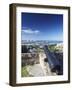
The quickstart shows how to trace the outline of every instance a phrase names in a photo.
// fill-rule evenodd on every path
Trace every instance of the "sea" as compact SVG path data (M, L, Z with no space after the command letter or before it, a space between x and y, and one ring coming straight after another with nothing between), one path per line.
M64 42L62 41L53 41L41 40L34 41L32 40L33 41L28 40L30 41L22 40L21 44L32 45L47 45L60 44Z

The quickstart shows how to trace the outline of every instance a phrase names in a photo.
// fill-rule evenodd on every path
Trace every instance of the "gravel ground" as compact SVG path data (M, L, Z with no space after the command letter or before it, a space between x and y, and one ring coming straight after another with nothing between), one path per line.
M35 77L42 76L44 76L44 73L41 66L39 65L41 64L36 64L32 66L28 66L27 69L29 73L29 74Z
M36 64L28 66L27 67L27 71L29 72L30 76L36 77L41 76L55 76L56 74L56 73L51 72L49 65L49 64L44 62L44 58L46 57L45 54L41 53L39 55L40 59L38 60L40 60L40 64Z

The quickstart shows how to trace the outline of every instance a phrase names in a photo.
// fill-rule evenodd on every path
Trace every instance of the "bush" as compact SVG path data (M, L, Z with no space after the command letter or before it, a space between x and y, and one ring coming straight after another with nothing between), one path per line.
M29 75L28 70L27 72L26 66L25 66L21 68L21 76L24 77L28 77Z
M27 53L28 51L27 46L26 45L22 45L21 52L23 53Z

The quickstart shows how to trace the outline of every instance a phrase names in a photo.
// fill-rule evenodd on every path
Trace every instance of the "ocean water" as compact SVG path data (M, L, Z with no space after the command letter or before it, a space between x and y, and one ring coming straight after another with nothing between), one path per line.
M34 41L25 41L27 40L23 41L20 43L25 44L32 44L30 45L34 44L47 45L48 44L49 45L56 44L63 43L63 41L52 41L42 40L38 41L40 40Z
M56 44L63 43L63 41L48 41L48 44Z

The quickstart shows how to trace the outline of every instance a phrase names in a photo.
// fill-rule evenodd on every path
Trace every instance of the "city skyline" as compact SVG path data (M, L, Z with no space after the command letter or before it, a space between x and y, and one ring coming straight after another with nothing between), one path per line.
M21 13L21 39L24 40L47 40L51 41L49 40L54 41L63 41L63 15L53 14L47 14L33 13Z

